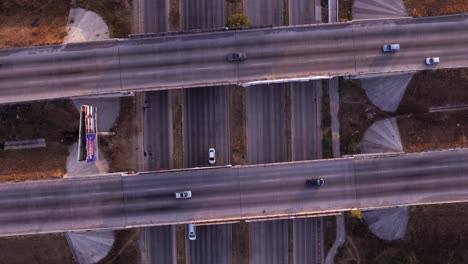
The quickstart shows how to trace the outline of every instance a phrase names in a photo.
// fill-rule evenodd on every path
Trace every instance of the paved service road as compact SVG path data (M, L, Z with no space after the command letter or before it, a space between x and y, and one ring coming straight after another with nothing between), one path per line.
M468 149L450 150L396 155L344 158L328 160L220 168L151 172L136 176L107 176L70 178L54 180L0 184L0 235L6 236L96 229L100 228L115 229L139 226L162 225L204 221L250 219L261 216L309 214L327 211L341 211L357 208L361 209L424 203L436 203L468 201ZM322 176L328 183L322 187L312 190L305 186L305 179ZM193 198L185 200L176 200L173 192L178 190L192 190Z
M274 264L281 264L288 263L288 220L274 220L276 221L252 222L250 223L251 255L251 264L261 264L265 263Z
M169 15L169 0L140 0L140 8L139 12L140 18L140 24L144 33L160 32L164 32L169 31L168 21Z
M210 87L208 88L201 88L185 90L184 105L184 156L185 167L210 166L208 162L208 149L213 146L216 151L216 165L224 165L229 164L230 152L229 144L228 117L228 92L226 87Z
M247 88L247 103L248 155L248 164L280 162L286 161L286 135L285 102L286 88L283 83L278 85L263 85Z
M200 29L219 28L225 26L225 5L224 7L225 0L180 0L181 6L181 24L182 30L196 29Z
M197 239L194 241L189 241L187 237L187 242L189 247L188 262L190 264L204 264L208 263L225 264L231 264L231 224L224 224L224 225L196 226Z
M301 77L350 75L446 68L468 67L468 20L465 14L453 16L375 21L355 21L351 23L307 25L303 26L216 32L157 37L148 39L98 41L39 47L0 50L0 103L14 102L127 91L135 91L192 87L201 87L230 84L247 83L253 81ZM248 59L241 63L228 63L225 56L234 51L247 52ZM401 50L393 54L385 54L381 52L382 45L395 42L401 44ZM437 66L426 66L423 59L430 56L440 56L441 62Z
M175 226L157 226L155 227L150 227L143 229L144 231L146 251L148 254L146 257L146 263L151 264L175 264L176 256L175 229Z
M173 168L173 160L172 156L173 152L172 125L172 110L170 98L170 91L165 91L147 92L143 103L144 111L144 150L145 154L144 161L144 170L150 171L153 170L169 169Z
M322 18L321 7L321 0L289 0L289 25L295 25L308 24L321 23Z
M321 81L311 81L313 82L299 83L291 83L291 141L292 159L293 161L304 160L309 160L321 158L321 137L321 104L317 103L322 101L321 94L322 85Z

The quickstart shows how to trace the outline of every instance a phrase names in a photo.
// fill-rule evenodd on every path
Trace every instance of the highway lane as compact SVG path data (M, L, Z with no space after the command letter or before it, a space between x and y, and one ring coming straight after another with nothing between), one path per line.
M211 166L208 162L208 149L213 146L216 151L216 165L225 165L229 164L230 152L228 122L228 91L226 87L208 87L204 88L188 89L184 91L184 162L186 167ZM188 255L189 263L195 264L216 263L230 263L231 255L231 225L227 224L222 226L216 225L202 226L197 229L197 240L193 242L188 243Z
M261 264L265 263L274 264L281 264L288 263L288 220L277 220L273 221L254 222L250 223L250 229L251 249L250 251L252 264Z
M146 263L157 264L175 264L176 256L175 230L175 226L156 226L142 229L144 233L147 252L149 252L146 258Z
M286 133L285 104L286 88L284 84L276 84L274 85L261 85L247 88L247 103L246 101L247 116L248 163L253 164L278 162L282 162L286 161Z
M321 11L321 0L288 0L289 8L289 25L294 25L309 24L320 23L322 22Z
M321 127L321 93L322 86L321 80L317 81L300 83L291 83L291 145L292 159L293 161L304 160L311 160L321 158L322 154L321 141L322 128Z
M139 11L142 29L144 33L160 32L164 32L169 31L168 19L169 17L169 0L138 0L142 2L138 5L140 9Z
M170 96L170 91L161 91L149 92L145 94L144 105L144 170L153 171L151 170L172 169L173 167L173 156L172 119L172 110Z
M317 261L319 252L318 251L318 226L320 219L316 218L298 218L293 220L293 254L294 258L293 263L299 264L302 263L321 263Z
M283 25L283 0L246 0L244 4L245 4L245 13L249 19L252 25L259 26L278 26Z
M208 149L214 147L216 151L216 165L225 165L229 164L230 154L228 123L228 92L226 87L208 87L204 88L198 88L185 90L184 103L183 112L184 110L184 162L185 167L211 166L208 162Z
M114 175L88 178L84 177L32 182L0 183L0 235L5 236L104 228L115 229L132 227L234 219L252 219L258 217L286 216L324 212L348 210L352 208L374 208L424 203L438 203L468 201L468 148L442 151L375 157L353 157L330 160L205 169L150 172L141 175L123 177ZM322 187L313 189L305 186L305 179L322 176L328 183ZM176 200L173 192L178 190L192 190L193 198L186 200Z
M181 6L181 22L182 30L199 29L217 28L225 26L225 0L180 0Z
M188 264L204 264L208 263L225 264L231 264L231 224L223 224L221 225L199 226L196 228L197 238L194 242L187 239L188 246Z
M13 102L126 91L135 91L223 85L265 80L313 76L332 76L463 67L468 67L468 18L463 14L451 16L410 19L393 19L366 21L355 21L350 23L307 25L291 27L285 27L163 36L149 39L115 40L15 49L0 49L0 103ZM225 56L234 50L248 53L248 59L241 63L228 63ZM391 42L401 43L401 50L391 55L381 53L381 46ZM430 56L441 56L441 63L435 66L425 66L424 59Z

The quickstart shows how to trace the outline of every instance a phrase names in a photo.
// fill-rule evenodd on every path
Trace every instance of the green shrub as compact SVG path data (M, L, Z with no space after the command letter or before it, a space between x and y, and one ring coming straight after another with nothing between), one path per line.
M249 20L247 16L243 14L233 14L228 20L226 24L227 27L236 27L245 26L249 26L251 25Z

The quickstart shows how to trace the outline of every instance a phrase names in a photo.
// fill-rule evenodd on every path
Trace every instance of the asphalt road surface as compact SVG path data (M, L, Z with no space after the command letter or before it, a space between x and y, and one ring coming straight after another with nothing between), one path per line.
M321 0L288 0L289 8L289 25L294 25L309 24L320 23L322 22L321 11Z
M180 0L181 6L181 22L182 30L196 29L200 29L219 28L225 26L225 5L224 7L225 0Z
M265 263L274 264L283 264L288 263L288 220L276 220L274 221L254 222L250 223L251 255L251 264L261 264Z
M208 162L208 149L213 146L216 151L216 165L228 165L230 156L228 122L228 91L226 87L210 87L208 88L198 88L185 90L184 103L184 159L185 167L210 166ZM189 251L189 263L230 263L230 257L231 225L210 225L197 228L197 241L188 243Z
M155 172L134 176L107 176L70 178L54 180L0 184L0 235L5 236L99 229L100 228L115 229L139 226L160 225L205 221L247 219L258 217L286 216L327 211L344 211L353 208L361 209L425 203L436 203L468 201L468 148L442 151L394 155L379 157L373 156L265 165ZM304 184L307 179L321 176L326 180L326 184L319 188L312 189ZM174 198L174 192L180 190L192 190L192 199L180 200Z
M187 239L189 249L188 260L188 264L204 264L208 263L225 264L231 264L231 224L224 224L224 225L196 226L197 239L194 241L190 241Z
M321 132L321 104L317 103L321 101L321 90L322 88L321 81L311 81L313 82L299 83L291 83L291 145L292 159L293 161L317 159L321 157Z
M319 241L317 240L318 236L318 223L319 219L315 218L298 218L293 220L293 255L294 261L292 262L297 264L304 263L321 263L316 260L319 259L318 245Z
M146 259L146 263L151 264L175 264L176 256L175 229L175 226L157 226L155 227L150 227L143 229L145 233L143 234L146 238L145 245L147 254Z
M249 19L250 23L255 26L279 26L283 25L283 0L245 0L245 10L246 14Z
M253 164L278 162L282 162L286 161L286 133L285 104L286 88L283 83L278 85L263 85L247 88L247 113L248 163Z
M140 16L140 22L142 29L144 33L163 32L169 31L168 21L169 15L169 0L139 0L140 2L139 6L140 8L139 12Z
M210 87L208 88L201 88L185 90L184 103L184 162L186 167L211 166L208 162L208 149L212 147L216 149L216 165L224 165L229 164L230 152L229 144L228 117L228 92L226 87Z
M147 92L143 103L144 111L144 170L149 171L154 170L169 169L173 168L173 160L172 156L173 152L172 125L172 110L170 96L170 91L166 91Z
M244 84L254 81L315 76L337 76L447 68L468 67L468 20L465 14L442 17L393 19L365 21L355 21L350 23L309 25L303 26L215 32L158 37L149 39L99 41L39 47L0 50L0 103L14 102L117 92L198 87L232 84ZM228 63L225 56L234 51L245 51L249 59L240 63ZM384 54L381 50L382 44L399 43L402 50L391 54ZM438 56L442 61L438 65L428 66L424 64L425 57Z

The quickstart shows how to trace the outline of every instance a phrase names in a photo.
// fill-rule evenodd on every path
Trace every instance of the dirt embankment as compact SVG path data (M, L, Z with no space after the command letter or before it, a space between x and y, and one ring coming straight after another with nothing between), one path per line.
M410 83L397 111L398 121L401 137L405 152L416 152L443 148L468 147L468 111L449 111L434 113L428 113L431 107L462 105L468 105L468 69L448 69L450 70L424 71L416 73Z
M61 44L66 35L66 24L70 8L70 1L54 0L2 0L0 3L0 48L8 48L54 44Z
M105 157L109 164L109 172L122 172L137 171L137 153L138 149L136 121L136 106L135 97L122 97L120 100L120 113L115 125L109 130L116 133L114 136L100 136L100 146L105 155Z
M410 217L406 235L403 240L397 241L385 241L381 240L372 234L369 230L366 223L350 217L346 217L346 228L347 234L346 241L335 259L335 263L341 264L356 263L381 263L385 264L402 263L467 263L468 259L468 251L465 249L468 244L468 228L462 219L468 219L468 203L460 203L458 204L435 205L421 206L414 206L410 208Z
M404 4L408 11L411 16L416 17L437 16L468 12L468 0L403 0Z
M359 80L347 80L340 78L339 88L340 98L339 118L340 120L340 149L342 155L357 154L361 153L361 143L365 132L374 122L391 116L390 114L379 109L370 101L362 88Z
M4 105L0 107L0 146L6 141L21 140L28 140L44 138L46 142L46 148L40 148L17 150L0 150L0 182L5 181L14 181L35 180L51 178L61 178L66 172L66 163L69 145L78 141L79 118L79 114L72 102L69 100L50 100L48 101L39 101L28 103L24 103L13 105Z

